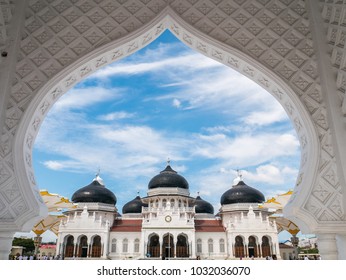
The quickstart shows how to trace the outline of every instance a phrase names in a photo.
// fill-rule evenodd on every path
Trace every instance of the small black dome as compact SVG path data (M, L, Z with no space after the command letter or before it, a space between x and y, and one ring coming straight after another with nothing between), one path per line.
M176 188L189 189L189 185L185 178L178 174L177 173L177 172L172 169L170 165L167 165L167 167L157 175L151 179L148 185L149 190L150 189L161 188Z
M265 198L263 194L259 191L258 190L247 185L242 181L238 181L240 182L235 185L233 185L231 189L227 190L221 197L221 205L229 204L242 203L261 203L265 201Z
M142 206L145 207L149 206L148 205L142 202L140 196L136 196L134 199L128 202L123 206L122 210L123 214L136 213L141 213L142 211Z
M194 203L195 208L195 212L197 213L201 213L214 214L214 209L212 205L208 202L204 200L199 196L197 196Z
M72 202L77 203L96 202L115 205L117 200L113 192L112 192L103 185L103 182L101 178L97 176L90 184L78 190L73 194L72 198Z

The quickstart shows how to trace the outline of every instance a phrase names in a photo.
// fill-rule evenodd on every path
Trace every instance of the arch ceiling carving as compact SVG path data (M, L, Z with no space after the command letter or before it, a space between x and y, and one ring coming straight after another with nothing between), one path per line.
M16 57L15 71L7 98L0 145L0 228L23 229L25 222L45 212L35 181L31 153L35 137L48 110L61 95L78 82L97 69L132 53L150 43L167 28L184 43L198 51L237 70L255 81L275 96L286 110L296 129L301 145L302 155L300 172L295 190L285 212L305 230L317 230L325 225L335 224L341 228L345 226L345 220L343 190L339 180L326 106L322 93L317 61L306 2L302 0L142 0L36 0L24 1L6 0L0 2L0 48L6 48L11 40L9 30L13 29L12 12L15 5L24 5L25 19L21 31L21 36ZM328 0L319 2L326 29L331 62L337 74L336 82L341 105L346 89L346 9L345 4L335 4ZM0 66L7 62L2 56Z

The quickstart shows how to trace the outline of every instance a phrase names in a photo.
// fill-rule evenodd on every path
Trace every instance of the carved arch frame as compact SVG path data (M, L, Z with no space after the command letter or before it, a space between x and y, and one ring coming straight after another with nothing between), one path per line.
M36 185L32 162L32 151L35 138L43 121L49 110L58 99L77 83L103 66L110 64L143 48L158 37L167 29L189 47L225 65L234 69L257 83L274 96L284 108L295 127L301 146L301 160L300 169L294 192L284 212L287 217L298 225L303 232L313 232L318 226L317 219L303 207L312 191L317 175L321 150L318 134L311 116L294 90L275 73L256 60L236 49L222 43L202 33L181 19L170 7L167 7L149 23L138 30L117 40L97 48L65 68L43 85L30 103L23 116L16 132L14 146L14 167L19 188L28 195L35 198L31 205L37 209L37 213L31 213L31 217L26 216L25 221L18 221L24 230L27 229L46 213L45 206L39 195Z

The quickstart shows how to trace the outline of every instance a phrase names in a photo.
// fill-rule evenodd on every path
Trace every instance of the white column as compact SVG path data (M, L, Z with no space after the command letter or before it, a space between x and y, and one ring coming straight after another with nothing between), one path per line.
M162 258L162 254L163 240L163 236L161 236L159 237L160 247L160 260Z
M79 243L74 243L73 253L73 257L74 259L77 255L78 257L78 252L76 252L78 244Z
M140 246L141 249L142 247L142 250L140 249L140 258L145 258L147 253L147 244L148 238L144 233L144 231L142 231L141 233Z
M280 250L279 246L279 242L276 242L276 246L275 251L276 249L276 255L278 260L281 259Z
M317 234L317 241L319 252L321 256L322 260L337 260L338 258L338 250L336 240L336 234L332 234L326 233L328 234L322 233L324 234Z
M190 251L191 253L190 258L196 258L196 250L197 242L196 237L194 232L191 237L188 238L190 238L190 242L191 246Z
M337 245L338 255L338 259L341 260L346 260L346 234L344 235L339 235L339 233L336 237Z
M11 252L13 237L15 233L16 232L0 232L0 259L3 260L8 260L10 252Z
M319 76L324 101L328 119L330 135L336 163L336 172L340 183L343 196L343 205L346 206L346 197L345 193L346 187L346 137L346 133L344 117L346 116L345 96L342 105L338 92L336 81L336 74L332 65L329 52L329 48L326 35L327 33L320 9L319 5L316 5L316 1L312 0L306 1L308 14L310 21L311 32L317 59L317 69Z
M64 238L62 238L62 234L60 233L58 236L58 238L56 246L56 255L60 255L61 257L62 253L61 251L62 249L62 245Z
M103 244L104 242L103 253L102 258L106 259L109 253L109 232L108 232L104 235L105 239L104 241Z
M227 239L227 245L226 243L227 248L226 249L228 254L228 258L233 258L234 256L232 237L231 237Z
M87 257L88 259L90 255L91 258L92 252L92 244L88 243L87 244Z

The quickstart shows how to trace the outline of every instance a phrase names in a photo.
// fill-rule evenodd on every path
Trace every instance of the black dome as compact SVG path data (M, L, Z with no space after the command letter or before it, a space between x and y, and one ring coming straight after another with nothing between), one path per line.
M72 198L72 202L77 203L96 202L115 205L117 200L113 192L112 192L103 185L102 180L101 178L97 176L90 184L78 190L73 194Z
M225 192L221 197L221 205L229 204L242 203L261 203L265 201L265 198L263 194L259 191L258 190L247 185L242 181L239 181L239 183L235 185L230 189Z
M149 190L150 189L159 188L178 188L189 189L189 185L185 178L178 174L177 173L177 172L172 169L170 165L167 165L167 167L157 175L151 179L148 185Z
M149 206L148 205L143 203L140 197L141 196L136 196L134 199L128 202L123 206L122 210L123 214L136 213L141 213L142 211L142 206L145 207Z
M195 212L197 213L201 213L214 214L214 209L212 205L208 202L204 200L199 196L197 196L194 203L195 208Z

